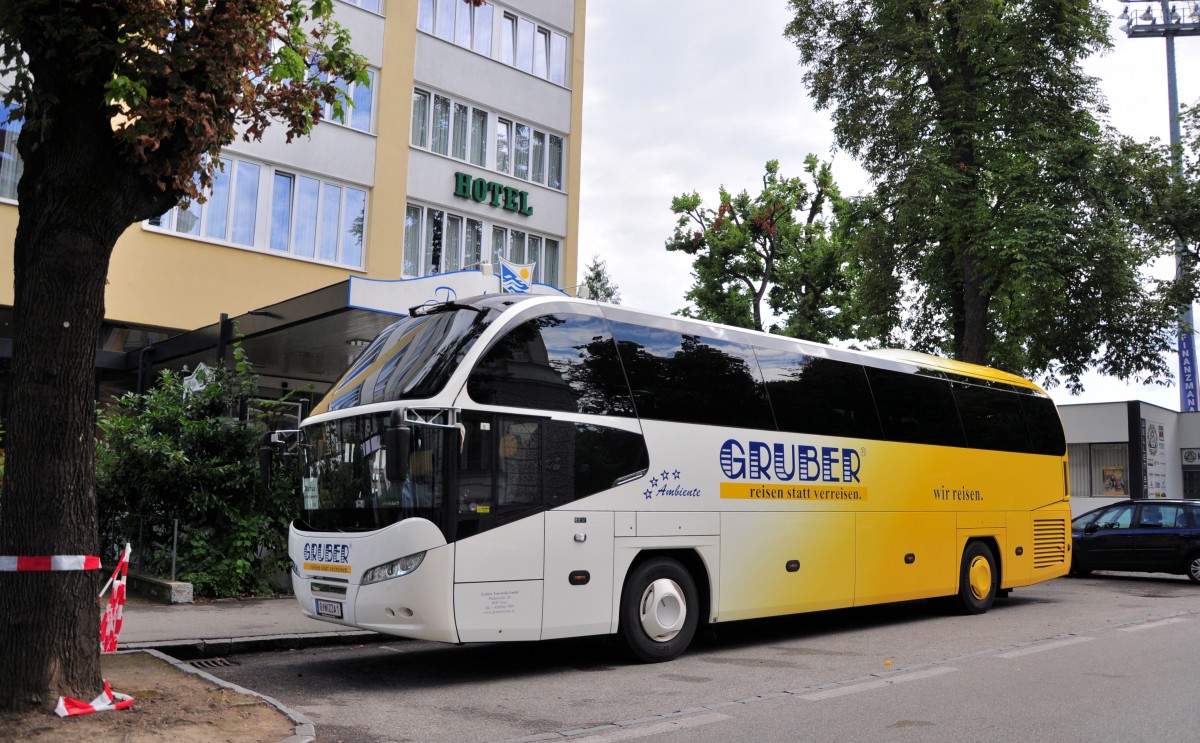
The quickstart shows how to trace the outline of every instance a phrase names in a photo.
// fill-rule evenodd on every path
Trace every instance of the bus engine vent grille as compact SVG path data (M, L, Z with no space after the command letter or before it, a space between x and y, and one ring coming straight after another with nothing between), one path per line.
M1064 563L1067 555L1067 531L1065 519L1035 519L1033 524L1034 530L1034 569L1045 568Z

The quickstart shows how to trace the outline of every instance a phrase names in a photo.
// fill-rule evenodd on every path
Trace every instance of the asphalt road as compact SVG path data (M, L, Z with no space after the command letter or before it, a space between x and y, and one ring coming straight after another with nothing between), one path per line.
M1200 741L1195 669L1200 666L1200 587L1174 576L1097 574L1084 579L1068 578L1017 591L980 617L949 616L922 602L721 625L698 640L684 656L667 664L639 665L625 661L615 641L603 638L535 643L452 646L401 640L347 647L238 656L235 665L207 672L270 696L314 720L319 743L357 743L582 739L594 743L638 739L653 741L1016 741Z

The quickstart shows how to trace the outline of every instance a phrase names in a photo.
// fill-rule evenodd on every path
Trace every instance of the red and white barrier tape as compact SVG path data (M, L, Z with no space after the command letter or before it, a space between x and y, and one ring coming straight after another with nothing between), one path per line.
M52 571L95 570L101 567L99 557L82 555L60 555L58 556L0 556L0 572L29 572Z
M100 592L101 598L111 585L113 590L100 623L100 639L101 653L108 653L117 651L118 638L123 622L123 607L125 602L126 582L131 545L127 544L122 556L108 582Z
M100 711L117 710L129 708L135 700L130 696L113 692L107 679L104 679L104 691L90 703L70 698L60 697L55 710L60 717L82 715Z

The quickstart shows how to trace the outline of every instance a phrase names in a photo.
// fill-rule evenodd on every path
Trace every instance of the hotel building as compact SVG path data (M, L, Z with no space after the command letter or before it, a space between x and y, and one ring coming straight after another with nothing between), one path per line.
M270 128L259 143L232 142L222 153L223 166L207 199L130 227L118 242L110 267L104 328L98 341L97 396L146 386L159 369L219 363L239 337L263 380L264 394L303 389L300 399L319 397L366 341L396 318L361 298L364 285L374 285L370 295L422 293L437 299L448 291L441 276L490 270L500 258L531 266L533 283L574 293L577 265L585 0L489 0L478 7L464 0L335 0L337 20L351 31L354 48L368 59L370 86L347 85L353 104L342 123L325 119L307 136L286 144L283 130ZM0 390L6 390L13 322L12 250L17 221L16 184L22 169L15 145L21 122L0 109L0 331Z

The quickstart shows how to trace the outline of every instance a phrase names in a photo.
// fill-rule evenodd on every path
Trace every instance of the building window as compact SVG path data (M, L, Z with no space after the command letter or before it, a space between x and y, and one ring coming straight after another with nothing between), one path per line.
M413 96L412 130L411 143L417 147L470 162L481 167L487 167L487 159L490 115L487 111L439 94L433 94L420 89L414 89Z
M382 9L382 0L342 0L348 4L356 6L373 13L380 14Z
M549 151L549 174L547 185L552 188L562 190L563 186L563 172L564 142L563 138L551 134L549 137L550 144Z
M496 146L495 169L499 172L504 173L508 173L510 169L510 143L512 128L512 123L504 119L498 119L496 135Z
M560 85L566 85L566 36L539 25L528 19L507 12L502 16L500 62Z
M192 200L146 222L149 227L217 242L266 250L300 259L333 263L352 268L363 266L366 207L366 190L231 157L224 157L204 204ZM269 226L264 231L255 229L260 222Z
M492 253L491 261L495 263L502 257L511 262L519 264L534 264L532 281L560 287L561 242L557 239L529 233L525 231L493 226Z
M472 113L470 160L472 164L482 167L486 167L486 159L488 132L488 113L479 109L474 109Z
M486 56L491 56L493 9L492 5L486 3L478 6L463 0L420 0L418 11L418 29Z
M451 100L439 95L434 95L433 117L431 131L432 135L431 150L437 154L447 155L449 151Z
M413 95L412 134L411 141L413 145L425 149L428 145L429 93L415 89Z
M424 276L456 271L477 269L484 261L496 264L500 258L523 264L535 263L533 281L555 285L560 285L561 242L557 239L495 225L489 226L480 220L447 212L441 209L425 208L410 204L406 206L403 255L404 274L409 277ZM491 230L491 248L485 251L485 236Z
M407 276L419 276L420 244L422 208L410 205L406 209L405 218L403 256L403 273Z
M465 160L467 155L467 149L468 139L467 134L468 106L455 102L453 112L453 149L452 156L461 160Z
M411 140L412 146L488 168L488 153L492 154L491 169L559 190L563 189L564 151L564 137L535 129L526 123L495 117L494 134L491 130L492 113L444 95L418 89L413 90L412 131Z
M1128 444L1124 443L1110 443L1108 444L1069 444L1068 449L1071 495L1075 497L1106 496L1111 497L1129 497L1129 478L1133 475L1129 470Z
M23 165L17 150L17 142L22 126L23 119L12 117L17 106L11 105L0 110L0 199L17 200L17 185L23 171Z
M516 135L514 145L514 176L526 180L530 179L529 162L530 164L531 131L529 125L518 123L515 128Z
M344 92L351 105L344 106L344 121L337 121L334 117L334 110L332 104L325 104L323 111L323 119L341 124L360 131L372 132L372 120L376 74L374 70L367 69L366 73L368 78L368 85L361 85L357 83L340 80L335 81L338 88Z

